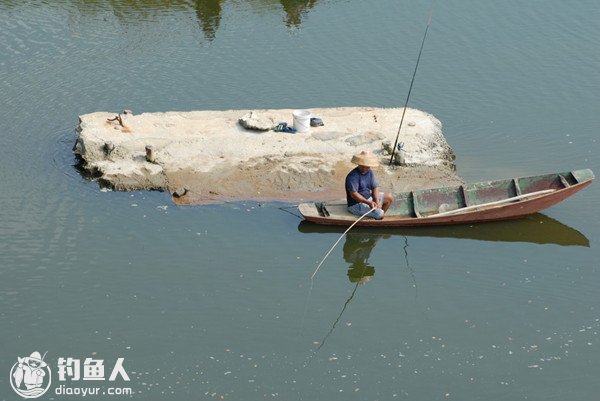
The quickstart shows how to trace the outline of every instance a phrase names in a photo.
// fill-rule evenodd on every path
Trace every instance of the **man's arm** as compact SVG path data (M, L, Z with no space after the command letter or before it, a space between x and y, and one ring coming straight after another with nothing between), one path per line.
M370 201L361 195L360 193L353 191L354 192L350 192L350 196L357 201L363 203L367 204L370 208L375 208L379 207L376 201ZM375 191L373 191L373 195L375 195Z

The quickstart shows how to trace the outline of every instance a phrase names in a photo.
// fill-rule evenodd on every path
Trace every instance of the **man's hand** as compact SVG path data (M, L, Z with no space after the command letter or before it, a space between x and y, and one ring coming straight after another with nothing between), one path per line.
M369 201L369 200L365 198L357 192L351 192L350 194L356 201L367 204L370 208L375 209L380 207L380 206L377 202L373 200Z
M372 191L372 203L371 207L374 208L378 208L381 206L378 204L379 196L379 190L376 186Z

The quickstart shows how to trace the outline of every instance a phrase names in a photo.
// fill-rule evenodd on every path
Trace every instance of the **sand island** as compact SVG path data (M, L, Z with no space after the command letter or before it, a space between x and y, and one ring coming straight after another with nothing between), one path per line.
M82 168L102 186L121 191L136 190L154 190L169 191L177 204L193 204L234 200L274 200L289 201L338 199L344 196L343 182L346 174L354 167L350 162L352 155L362 150L369 150L379 157L382 165L375 169L380 186L387 191L397 192L421 188L458 184L462 182L455 172L454 154L443 135L441 122L432 115L416 109L407 109L398 141L402 146L400 165L388 166L390 146L396 138L403 108L343 107L309 109L311 117L317 117L323 122L322 126L311 126L307 132L277 132L272 129L282 121L293 127L293 109L163 112L137 114L127 111L122 113L96 112L80 116L74 152L80 158ZM248 121L257 123L255 128L248 128Z

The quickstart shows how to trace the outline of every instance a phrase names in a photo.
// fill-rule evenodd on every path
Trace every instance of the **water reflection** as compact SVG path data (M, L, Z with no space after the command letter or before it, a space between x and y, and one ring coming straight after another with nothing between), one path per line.
M155 20L162 14L193 11L198 21L199 26L207 40L211 41L215 38L221 22L224 6L228 4L239 6L232 0L140 0L64 0L50 3L49 5L64 5L69 10L75 10L82 15L90 15L94 16L100 13L111 12L122 24L135 24L142 21ZM318 0L255 0L244 6L255 7L272 12L279 12L283 9L285 16L283 20L288 28L299 28L305 15L317 5ZM21 2L13 0L0 0L0 7L6 7L11 8L21 6Z
M519 220L469 225L463 225L427 228L389 228L355 227L346 235L343 250L344 261L349 264L347 274L349 281L354 284L352 291L342 306L340 311L327 332L311 356L311 358L323 347L335 329L349 305L357 293L359 285L367 283L374 277L375 268L369 260L373 250L379 240L391 238L394 234L404 236L404 249L405 265L411 277L415 291L415 298L419 298L415 274L409 262L408 251L408 236L417 236L468 239L473 239L486 241L525 242L541 244L554 244L564 246L580 246L589 247L589 241L586 236L574 229L565 225L554 219L538 213ZM298 227L299 231L305 233L343 233L347 227L328 226L301 221Z
M368 282L374 277L375 271L375 267L369 263L372 250L380 239L387 239L393 236L389 233L376 233L354 232L348 232L346 236L343 248L343 256L345 261L350 264L347 271L347 277L351 283L364 284ZM415 298L417 295L417 287L415 274L410 264L408 254L408 238L404 236L403 252L404 252L405 265L411 277L415 291Z
M357 281L350 295L346 300L339 314L333 323L331 327L327 333L319 343L319 345L313 352L311 358L324 346L327 340L331 335L335 329L340 320L344 313L347 307L354 297L360 283L361 282Z
M286 25L290 28L294 27L298 28L301 24L303 16L311 9L317 4L318 0L279 0L287 16L286 21Z
M359 234L367 234L371 233L408 236L468 239L487 241L514 242L524 242L540 244L552 244L564 246L578 246L589 247L590 243L587 237L579 231L543 214L537 213L525 218L511 221L493 222L479 224L431 227L397 228L383 228L353 227L352 232ZM298 231L306 233L341 233L346 229L342 227L320 225L302 221L298 227Z
M343 248L343 255L344 259L349 265L347 272L347 276L350 282L355 284L349 296L345 301L338 315L327 333L320 342L314 353L320 350L324 345L335 329L347 308L357 292L359 285L369 282L373 277L375 273L375 267L369 263L369 259L375 246L380 239L387 239L392 237L391 234L350 232L346 234L345 241ZM416 281L414 273L408 261L408 239L405 237L404 251L405 255L406 265L410 272L416 297Z
M349 304L354 297L360 284L364 284L371 280L375 272L375 267L369 264L370 255L378 240L382 238L389 238L390 234L362 234L350 232L346 234L343 250L344 260L350 264L347 271L347 275L350 282L355 284L352 291L349 296L345 301L340 312L327 333L320 342L318 347L314 351L315 353L322 348L335 329Z
M198 21L206 39L212 41L215 37L217 29L218 30L221 19L222 8L221 6L222 0L195 0L195 10Z
M344 260L350 264L347 271L347 275L350 282L359 284L363 284L371 280L375 272L375 267L369 264L369 257L378 240L382 238L390 238L391 234L367 234L363 233L349 232L346 235L343 251Z

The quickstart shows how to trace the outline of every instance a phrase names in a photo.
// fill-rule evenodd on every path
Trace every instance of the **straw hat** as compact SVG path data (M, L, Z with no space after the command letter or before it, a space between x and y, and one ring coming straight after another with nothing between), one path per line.
M36 368L44 368L48 365L43 360L46 354L45 353L42 357L38 351L34 351L29 357L19 358L19 362L21 362L21 360L26 363L30 366Z
M378 166L379 164L377 157L370 152L366 151L363 151L359 153L354 155L353 156L351 162L357 165L363 166L374 167Z

